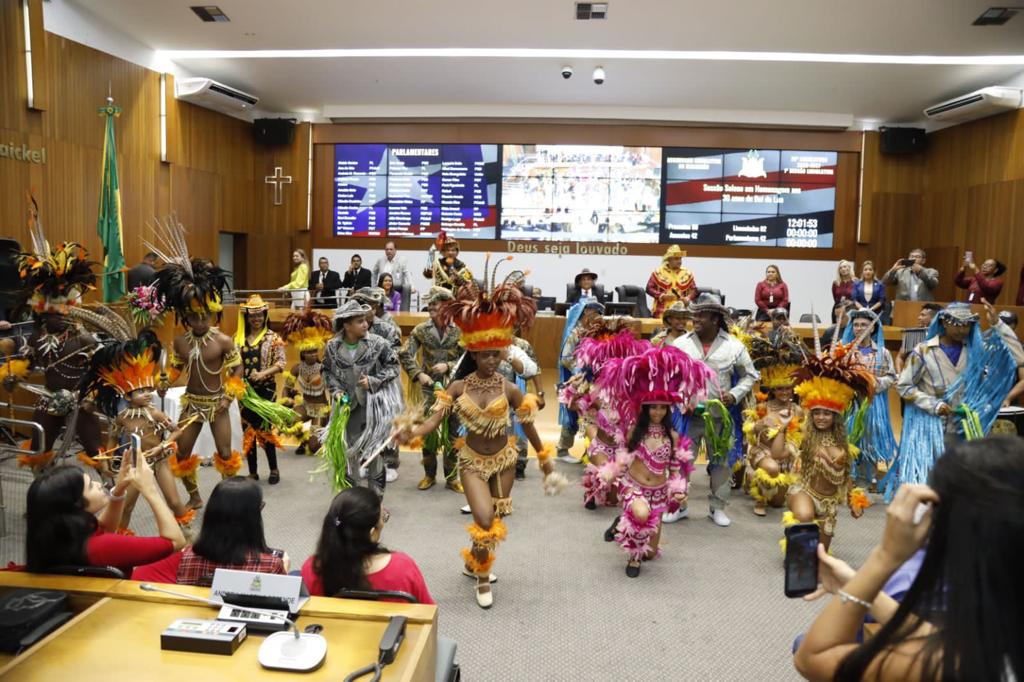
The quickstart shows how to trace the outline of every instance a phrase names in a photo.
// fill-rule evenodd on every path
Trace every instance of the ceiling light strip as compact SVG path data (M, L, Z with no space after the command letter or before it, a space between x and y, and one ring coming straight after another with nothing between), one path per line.
M728 61L913 65L1024 65L1024 54L1010 55L904 55L789 52L644 50L506 48L368 48L362 49L218 50L158 50L157 55L173 60L206 59L367 59L390 58L492 58L567 59L681 61Z
M30 110L34 108L34 87L32 57L31 40L31 26L29 0L22 0L23 15L24 49L26 72L27 94L27 106Z

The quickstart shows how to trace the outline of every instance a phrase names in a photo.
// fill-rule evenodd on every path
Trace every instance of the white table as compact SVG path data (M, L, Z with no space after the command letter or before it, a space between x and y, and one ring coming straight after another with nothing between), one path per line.
M231 424L231 450L240 452L244 459L245 453L242 453L242 439L243 433L240 416L240 412L237 401L231 401L229 408L229 416ZM176 424L181 413L181 398L185 391L185 387L173 387L168 390L163 402L162 411ZM209 460L216 452L212 431L205 423L193 448L193 452L197 454L204 460ZM152 399L152 403L157 409L161 409L161 398L154 392Z

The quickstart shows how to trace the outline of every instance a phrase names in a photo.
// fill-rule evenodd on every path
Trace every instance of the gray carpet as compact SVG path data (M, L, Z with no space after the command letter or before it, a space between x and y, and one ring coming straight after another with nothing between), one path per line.
M473 580L462 575L459 549L468 543L464 528L469 518L458 513L464 498L439 486L422 493L414 488L421 474L417 454L403 453L400 479L388 487L385 503L393 514L382 539L389 547L407 552L418 562L439 608L440 633L456 640L466 680L632 680L665 678L712 681L797 679L789 653L794 636L805 629L821 606L784 598L781 554L776 541L781 537L780 510L772 510L766 520L752 516L750 499L738 494L729 509L734 525L722 530L706 519L707 476L699 469L694 475L690 518L664 529L664 557L644 565L638 580L624 576L625 559L618 547L600 537L616 513L613 509L583 510L578 485L551 499L543 496L535 463L532 459L527 480L516 484L508 540L498 548L494 607L486 612L475 606ZM325 480L308 480L316 461L287 452L281 454L282 483L267 486L265 460L261 462L266 503L264 518L268 543L287 551L296 569L313 550L331 494ZM7 462L1 467L8 534L0 540L2 562L24 560L24 497L30 477ZM834 550L838 556L857 566L880 536L884 522L884 506L870 508L860 521L841 513ZM133 525L140 534L156 530L145 504L139 505ZM219 479L214 469L202 468L199 480L206 496ZM580 466L558 465L573 481L579 481Z

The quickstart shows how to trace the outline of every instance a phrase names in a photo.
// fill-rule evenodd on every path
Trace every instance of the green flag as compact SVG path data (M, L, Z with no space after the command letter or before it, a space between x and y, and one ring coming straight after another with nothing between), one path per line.
M108 99L107 105L99 109L99 113L107 118L103 152L102 175L97 228L104 251L102 283L103 283L103 302L112 302L120 300L125 294L125 272L126 264L123 253L121 207L114 130L114 118L120 115L121 109L113 106L112 99Z

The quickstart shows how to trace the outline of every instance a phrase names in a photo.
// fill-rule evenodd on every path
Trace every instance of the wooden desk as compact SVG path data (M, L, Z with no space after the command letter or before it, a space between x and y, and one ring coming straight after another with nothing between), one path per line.
M160 650L160 633L176 618L215 618L215 609L173 596L140 591L138 581L114 581L108 584L77 585L78 578L62 579L30 575L33 580L15 579L16 586L45 587L54 589L91 590L96 602L41 642L0 669L3 680L56 680L73 676L76 680L109 682L119 671L135 679L199 682L207 680L282 680L282 672L263 669L256 659L263 636L250 634L233 656L225 656ZM321 668L304 678L342 680L346 674L376 659L380 639L391 615L404 615L409 619L405 641L395 662L384 669L383 679L424 682L434 680L436 660L436 606L370 602L314 597L303 609L297 623L299 628L318 622L328 643L328 654ZM208 588L173 586L173 590L207 597ZM3 575L0 584L9 585L13 582Z

